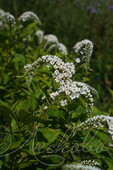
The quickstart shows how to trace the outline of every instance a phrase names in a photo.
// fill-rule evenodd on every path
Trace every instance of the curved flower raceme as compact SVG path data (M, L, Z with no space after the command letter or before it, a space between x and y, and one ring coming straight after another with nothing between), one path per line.
M7 25L11 26L11 27L15 25L15 19L13 15L12 15L8 12L3 12L0 16L0 21L2 25L1 27L3 28Z
M48 51L46 52L51 52L51 51L56 49L56 51L59 43L58 40L56 36L52 34L47 34L49 35L45 35L44 38L44 44L45 42L44 48Z
M62 169L63 170L102 170L99 168L94 166L86 165L79 164L73 165L75 164L71 164L69 165L64 165Z
M109 128L108 133L112 134L111 135L112 141L113 139L113 117L107 116L106 120L107 118L107 123Z
M36 33L37 41L38 39L38 44L41 44L43 42L44 38L44 32L42 30L38 30Z
M59 43L58 46L58 51L63 54L66 55L68 54L67 49L65 45L61 43Z
M113 139L113 117L109 116L101 115L97 115L99 116L96 116L89 118L85 121L79 124L78 124L76 128L79 129L81 129L86 130L92 128L90 127L97 128L103 128L106 124L108 127L108 132L111 136L112 141Z
M83 165L98 166L100 166L100 163L94 160L86 160L79 162Z
M0 16L5 13L1 8L0 10Z
M90 61L90 58L93 52L93 43L89 40L85 39L87 40L83 40L75 44L73 48L75 52L80 58L81 61L85 62L86 65L88 65ZM78 58L77 60L74 61L78 62Z
M51 34L46 35L44 37L44 41L45 43L44 48L46 48L48 52L52 52L50 51L55 50L65 55L67 55L68 54L67 49L65 45L61 43L59 43L58 39L55 35Z
M58 40L56 36L52 34L47 34L49 35L45 35L44 38L44 39L47 43L46 47L50 42L50 44L53 43L58 44Z
M86 97L88 104L88 108L87 112L90 113L91 113L93 105L93 100L92 96L91 91L85 83L74 81L73 82L72 77L75 73L75 65L72 63L68 63L70 62L64 63L59 57L51 55L45 55L47 56L43 56L34 62L33 64L25 66L26 73L30 79L32 79L31 78L33 74L34 67L39 67L40 63L39 65L40 62L46 63L46 66L49 67L52 65L54 69L54 71L52 75L53 79L59 84L59 88L54 92L50 93L50 97L53 99L54 99L61 94L61 95L65 96L61 102L60 102L62 106L64 106L68 104L68 98L72 100L79 98L82 95Z
M24 12L18 19L18 20L23 22L30 21L30 20L38 23L39 24L41 24L41 22L38 16L34 13L30 11L26 11L28 12Z

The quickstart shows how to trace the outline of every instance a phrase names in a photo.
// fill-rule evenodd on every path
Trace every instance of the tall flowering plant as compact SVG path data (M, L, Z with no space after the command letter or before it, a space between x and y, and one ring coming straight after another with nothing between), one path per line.
M0 113L1 123L0 128L1 134L0 157L1 157L0 164L1 169L21 169L25 170L30 168L42 170L57 169L104 169L108 169L113 168L112 160L113 154L112 142L113 138L113 119L111 116L104 112L99 111L94 105L94 97L98 95L97 91L89 85L89 81L88 76L91 71L90 66L90 60L93 50L93 43L89 40L83 40L74 45L71 55L69 54L67 49L64 44L60 43L56 36L52 34L46 35L44 33L41 29L41 23L39 18L33 13L28 11L23 14L16 20L12 15L1 10L0 16L1 28L0 55L1 66L0 69L1 74L0 83L1 81L0 90L1 94L0 107Z
M97 152L101 153L105 151L104 148L105 147L102 143L98 143L96 138L100 133L106 129L111 136L111 144L109 140L109 147L112 146L113 132L113 126L112 128L113 121L113 117L106 115L102 115L97 113L94 116L93 107L93 94L97 94L96 90L90 86L83 82L75 81L80 78L76 74L76 70L80 67L82 73L82 69L87 72L89 68L89 64L91 55L93 50L93 45L91 41L87 40L84 40L76 44L73 48L74 50L73 56L76 52L76 57L73 62L68 62L73 60L69 57L64 57L65 63L60 57L53 55L49 55L43 56L34 61L32 64L28 64L24 66L26 72L25 73L27 81L27 85L32 79L34 74L37 74L39 70L43 67L50 70L51 76L54 82L46 90L47 94L44 94L43 98L50 102L44 106L43 111L44 109L44 115L48 117L48 114L52 118L57 117L56 113L62 114L60 116L67 120L64 125L59 127L61 132L64 127L63 135L60 139L63 143L64 146L60 148L61 154L65 153L65 149L69 148L68 149L67 153L67 161L66 161L64 157L62 158L64 162L74 162L72 165L66 165L62 168L67 169L93 169L91 168L98 169L94 165L101 166L100 162L96 156ZM92 145L92 143L90 147L90 145L87 140L92 142L95 137L96 148L97 147L94 152ZM78 164L74 161L79 154L81 155L81 162L79 159ZM91 157L91 160L84 160L85 156L87 151L90 158ZM92 149L94 153L95 151L94 157L91 156L92 152ZM81 140L81 145L75 142ZM37 68L37 73L34 73L35 68ZM79 149L76 150L75 144L75 143ZM93 130L94 136L90 134ZM81 137L80 135L81 133L85 134ZM71 161L68 160L70 157L71 154ZM82 159L82 157L85 153L85 155ZM53 111L52 113L51 108ZM55 82L55 87L54 85Z

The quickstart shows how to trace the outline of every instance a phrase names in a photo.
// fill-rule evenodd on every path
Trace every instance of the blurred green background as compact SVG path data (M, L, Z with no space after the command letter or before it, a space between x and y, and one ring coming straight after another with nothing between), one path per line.
M25 11L32 11L36 13L39 17L42 22L42 28L46 34L55 34L58 38L60 42L64 43L67 47L69 52L71 52L72 48L76 42L81 41L79 40L87 39L91 40L94 44L94 52L92 57L91 64L92 71L90 77L90 85L94 87L99 93L99 100L96 104L100 109L105 110L111 112L112 108L113 108L112 104L113 100L113 1L111 0L54 0L0 0L0 8L12 14L17 18Z

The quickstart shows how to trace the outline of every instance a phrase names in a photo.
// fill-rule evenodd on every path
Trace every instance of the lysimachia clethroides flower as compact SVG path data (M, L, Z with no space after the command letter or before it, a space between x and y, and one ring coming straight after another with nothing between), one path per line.
M13 27L15 24L16 23L15 20L14 16L12 15L8 12L0 11L0 28L4 29L7 25L11 27Z
M60 102L62 106L68 105L68 99L73 100L75 100L81 96L83 96L86 98L87 102L87 108L88 113L91 113L93 105L93 98L91 93L92 93L90 88L86 84L81 82L73 81L73 78L72 78L75 73L75 66L74 64L69 62L65 63L62 59L54 55L45 55L47 56L43 56L34 62L33 64L25 66L26 74L30 80L33 73L34 67L39 67L40 63L45 63L47 67L53 66L54 70L53 74L52 75L53 79L59 84L59 87L54 92L50 93L50 97L54 100L57 98L55 97L64 96Z
M68 54L67 49L65 45L61 43L59 43L58 46L58 51L63 54L66 55Z
M102 170L100 168L93 166L89 165L75 164L77 165L71 164L67 165L64 165L62 169L63 170Z
M45 35L43 41L44 39L44 48L48 51L46 52L50 52L53 51L62 53L63 55L67 55L68 54L67 49L65 45L61 43L59 43L58 39L55 35L51 34L47 34L49 35ZM39 33L38 36L39 38Z
M37 37L38 44L41 44L44 40L44 32L42 30L38 30L36 33L36 37Z
M86 40L83 40L75 44L73 48L75 53L76 53L76 54L78 58L75 59L76 63L80 63L81 62L85 64L87 70L88 65L89 67L90 58L93 52L93 44L90 40L84 39Z
M5 14L4 10L0 9L0 17L4 12Z
M26 12L25 12L17 19L20 21L25 22L29 21L38 22L36 23L41 24L41 22L39 18L34 12L28 11Z
M104 128L107 124L108 130L108 132L111 136L111 141L113 141L113 117L109 116L101 115L97 115L99 116L94 116L89 118L85 121L77 125L76 129L81 130L82 129L83 130L87 130L91 128L97 128L95 129ZM112 146L112 142L110 145Z
M44 36L44 41L45 43L44 48L46 48L48 52L50 52L54 49L57 49L58 43L59 43L57 37L56 36L52 34L49 34Z

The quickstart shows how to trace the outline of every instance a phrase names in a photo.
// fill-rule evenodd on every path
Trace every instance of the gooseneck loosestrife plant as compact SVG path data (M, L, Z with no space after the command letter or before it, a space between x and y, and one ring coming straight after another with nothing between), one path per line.
M2 95L3 93L0 103L0 111L1 121L3 118L3 123L1 126L1 131L8 132L2 136L3 141L10 139L10 143L5 146L0 148L0 158L1 156L0 168L19 169L31 168L43 170L55 169L60 168L64 170L84 169L89 170L93 170L113 168L112 164L113 148L112 150L113 132L113 117L106 113L100 111L94 107L94 95L97 94L96 90L89 85L87 76L91 70L89 66L91 57L93 50L93 43L89 40L82 40L74 45L72 53L69 53L65 45L59 42L58 38L52 34L45 35L41 27L41 23L39 17L32 12L28 11L22 14L17 20L10 14L0 10L0 27L2 39L0 43L2 50L0 50L1 71L0 88ZM7 43L7 50L4 44ZM11 83L15 81L14 85Z
M48 68L52 65L54 69L54 71L52 75L53 78L59 85L56 91L51 93L50 92L50 96L54 101L57 97L58 100L58 96L62 96L62 100L60 102L61 106L67 106L70 101L70 99L75 101L76 103L76 99L80 97L82 94L87 100L87 114L91 114L93 106L93 98L92 94L91 87L84 83L75 81L72 80L72 76L76 73L75 69L75 65L72 63L66 62L68 63L64 63L61 58L51 55L45 55L47 56L43 56L35 61L34 62L33 64L29 64L25 66L24 66L26 73L25 73L27 77L28 81L31 81L33 76L34 70L35 68L39 68L43 63L45 63L47 68ZM81 123L76 126L76 130L80 130L81 129L86 130L92 128L90 127L97 128L103 128L105 124L108 124L108 130L113 140L113 117L102 115L91 117L89 118L85 121ZM93 44L91 41L87 40L84 40L78 43L73 47L76 53L78 54L80 53L81 54L80 59L78 58L75 60L78 64L77 60L82 61L80 60L84 60L87 67L88 66L89 66L90 57L91 57L93 50ZM80 164L76 165L66 165L64 169L95 169L95 170L100 168L93 167L91 166L88 166L92 164L90 162L89 165L87 166L86 167Z

